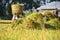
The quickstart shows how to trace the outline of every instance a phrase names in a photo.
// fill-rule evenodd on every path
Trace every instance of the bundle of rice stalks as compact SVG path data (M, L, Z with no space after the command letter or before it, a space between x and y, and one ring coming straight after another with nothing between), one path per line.
M33 13L29 15L22 19L20 19L15 22L14 21L13 27L14 25L14 24L18 26L18 24L19 24L21 28L21 24L23 28L32 28L43 29L44 27L44 23L43 18L41 14L36 12L37 13Z
M50 11L46 11L41 14L44 16L44 22L50 21L52 19L56 18L55 13L54 13Z
M51 21L46 22L46 27L48 28L55 29L59 29L60 28L59 25L60 22L59 22L58 18L54 18L54 19L49 20Z
M30 19L25 19L24 22L24 24L23 24L25 28L34 28L35 27L32 20Z
M55 13L54 13L50 11L45 11L43 15L48 16L50 16L55 17Z
M13 16L14 14L18 15L23 13L23 6L19 4L13 4L11 5L12 11Z
M43 16L40 14L42 13L35 12L25 18L32 20L33 20L33 23L36 28L39 27L42 29L43 27L44 29L44 25Z

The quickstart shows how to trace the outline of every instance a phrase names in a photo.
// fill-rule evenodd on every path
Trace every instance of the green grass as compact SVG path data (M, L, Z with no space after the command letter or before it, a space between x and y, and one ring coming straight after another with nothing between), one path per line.
M51 30L47 29L43 30L42 28L42 30L32 29L21 29L17 27L15 29L10 27L10 24L0 24L0 40L60 40L60 33L59 35L60 31L60 30Z

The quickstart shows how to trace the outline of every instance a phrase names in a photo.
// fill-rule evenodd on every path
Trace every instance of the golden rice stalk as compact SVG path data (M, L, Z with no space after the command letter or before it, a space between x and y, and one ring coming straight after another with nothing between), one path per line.
M11 5L12 11L13 16L14 14L18 15L23 13L23 6L19 4L13 4Z

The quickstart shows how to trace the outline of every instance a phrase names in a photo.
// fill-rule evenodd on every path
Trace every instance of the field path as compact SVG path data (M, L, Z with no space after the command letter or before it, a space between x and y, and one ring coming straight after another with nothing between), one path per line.
M0 20L0 28L2 28L10 26L12 22L12 20Z
M3 24L10 23L13 21L11 20L0 20L0 24L3 23Z

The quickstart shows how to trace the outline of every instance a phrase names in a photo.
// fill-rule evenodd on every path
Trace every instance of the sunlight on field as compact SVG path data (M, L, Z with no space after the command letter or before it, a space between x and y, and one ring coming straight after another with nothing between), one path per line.
M19 29L15 28L17 29L12 29L12 28L8 26L11 24L0 24L0 40L60 40L60 33L59 35L60 31L58 30L49 30L47 29L48 30L43 30L31 29Z
M7 21L4 21L5 23L0 23L0 40L60 40L60 29L54 29L54 28L60 28L60 20L58 20L57 18L53 17L50 16L50 17L47 17L50 20L46 21L46 23L44 23L44 22L46 19L44 19L44 20L42 19L44 17L40 13L33 13L33 14L31 14L31 15L24 18L21 18L19 20L15 20L14 22L11 23L11 24L10 23L6 23ZM44 26L45 24L49 24L49 25L46 25L46 27ZM35 26L39 28L35 28ZM57 26L57 23L58 23L58 26ZM49 29L51 27L51 29ZM3 21L0 21L3 22ZM51 18L50 18L51 17ZM10 22L10 21L9 22ZM40 28L41 27L41 28Z

